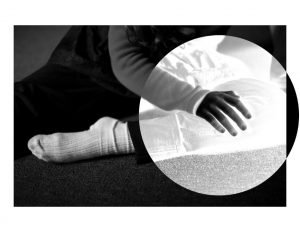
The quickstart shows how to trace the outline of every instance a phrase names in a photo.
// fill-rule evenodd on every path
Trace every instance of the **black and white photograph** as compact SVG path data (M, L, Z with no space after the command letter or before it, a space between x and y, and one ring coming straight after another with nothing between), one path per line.
M242 2L236 0L220 1L179 1L143 2L134 0L101 2L90 0L84 2L44 1L29 0L1 3L1 61L2 65L1 116L2 165L0 169L1 183L1 231L137 231L252 231L297 231L297 212L300 206L298 129L299 125L299 105L297 94L300 85L298 57L300 49L297 6L293 3L278 1L270 3L260 1Z
M286 188L285 161L287 156L286 141L286 88L285 56L286 26L166 26L124 26L15 26L15 73L19 75L14 87L14 104L15 206L286 206ZM26 72L30 63L26 42L31 49L40 45L50 57L42 57L46 63L23 79L21 69ZM32 37L42 39L42 33L59 41L53 51L49 51L50 42L38 40L33 42ZM276 198L270 194L277 191ZM43 56L37 52L36 56Z

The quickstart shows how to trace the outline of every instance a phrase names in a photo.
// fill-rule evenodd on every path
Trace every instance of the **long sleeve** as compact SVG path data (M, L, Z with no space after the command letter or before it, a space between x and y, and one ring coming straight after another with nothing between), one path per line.
M125 26L111 26L109 32L109 50L113 71L118 80L126 87L133 92L147 100L153 104L165 110L172 110L176 109L186 111L195 114L197 108L205 96L210 91L201 89L201 87L194 87L186 82L179 80L167 72L159 68L142 52L140 48L132 45L128 40Z

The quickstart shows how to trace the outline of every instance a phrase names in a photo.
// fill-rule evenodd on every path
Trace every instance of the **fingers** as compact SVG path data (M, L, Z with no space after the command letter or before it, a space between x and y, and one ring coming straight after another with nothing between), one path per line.
M231 95L229 95L227 94L224 98L229 104L233 106L240 111L243 115L245 117L248 119L252 118L251 117L251 114L247 108L245 106L238 98Z
M247 126L238 113L234 108L240 111L242 115L246 118L251 118L251 114L245 106L240 100L240 97L234 91L220 92L215 91L208 94L198 109L197 114L205 119L217 130L222 133L225 132L224 128L233 136L237 136L237 132L229 118L233 120L241 130L246 130Z
M212 108L211 106L211 111L210 111L215 118L222 124L220 125L223 125L231 135L235 136L237 135L237 131L235 129L231 124L224 114L220 111L222 110L215 106L213 106Z
M227 102L224 101L224 102L218 105L223 112L227 115L238 125L241 130L246 130L247 128L246 124L244 122L236 112L229 106Z
M200 116L210 123L216 130L222 133L226 132L225 131L225 130L215 118L206 110L205 110L203 111L202 111Z

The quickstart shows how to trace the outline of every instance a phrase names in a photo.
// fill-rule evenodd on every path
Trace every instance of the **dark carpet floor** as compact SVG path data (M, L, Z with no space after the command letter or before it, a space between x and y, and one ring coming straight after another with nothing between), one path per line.
M14 166L14 202L15 206L286 206L285 171L285 165L267 181L255 188L251 190L238 194L226 196L212 196L200 194L190 191L176 184L165 176L153 163L137 165L134 155L130 156L101 159L87 161L70 164L57 164L47 163L39 160L33 156L28 156L15 161Z

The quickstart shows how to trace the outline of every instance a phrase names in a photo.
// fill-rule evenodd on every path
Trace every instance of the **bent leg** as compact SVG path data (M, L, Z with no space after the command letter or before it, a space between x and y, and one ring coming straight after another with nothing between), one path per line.
M70 132L86 130L101 117L110 116L119 119L127 117L138 112L139 99L127 98L109 91L91 81L89 77L78 73L58 65L47 65L22 81L15 84L15 92L14 137L15 159L30 153L27 147L28 140L33 136L40 134L49 134L57 132Z

